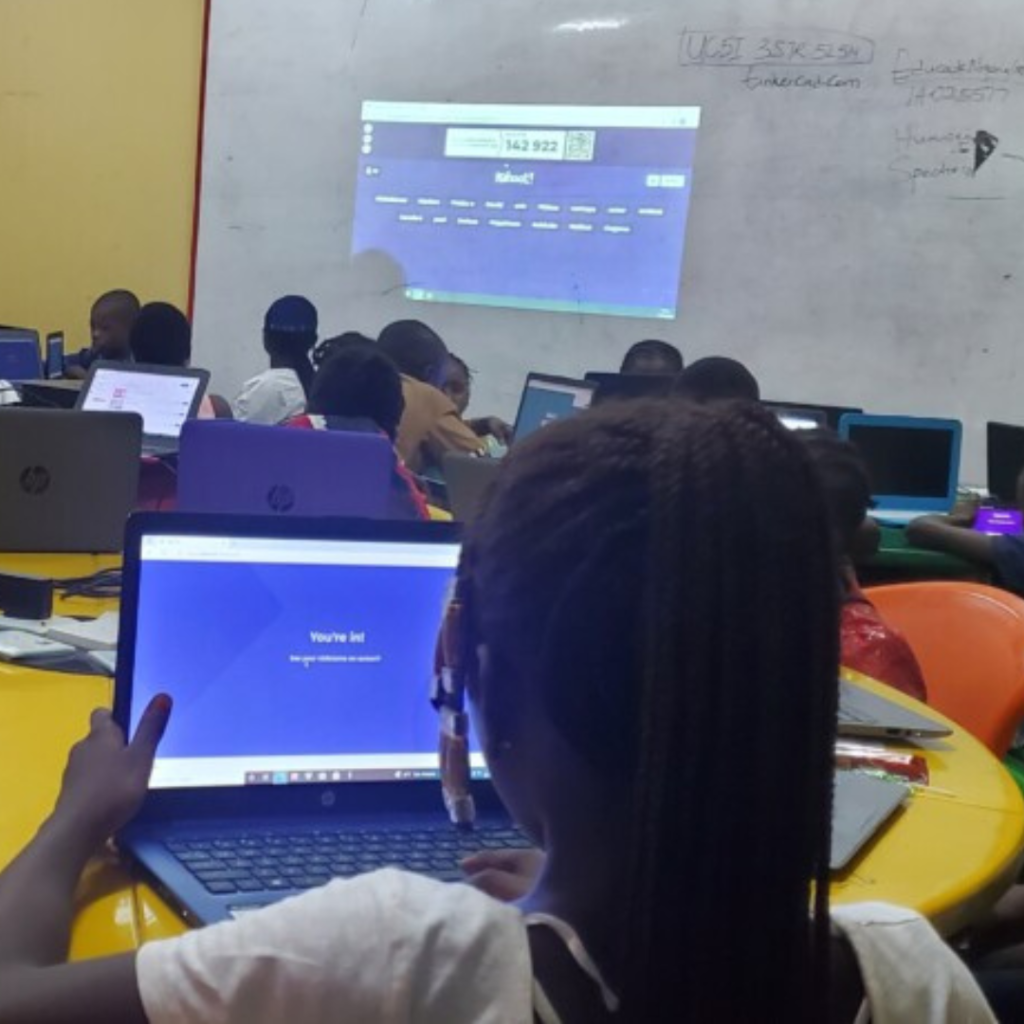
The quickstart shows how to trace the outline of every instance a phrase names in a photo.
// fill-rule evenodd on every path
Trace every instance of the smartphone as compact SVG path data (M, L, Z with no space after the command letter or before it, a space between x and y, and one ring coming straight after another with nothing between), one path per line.
M981 508L977 511L974 523L974 529L978 532L992 536L1005 535L1019 535L1024 534L1024 512L1011 509Z

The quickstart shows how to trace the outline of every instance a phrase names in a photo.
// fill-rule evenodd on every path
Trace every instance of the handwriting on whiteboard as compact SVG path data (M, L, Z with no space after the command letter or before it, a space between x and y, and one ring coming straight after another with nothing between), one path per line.
M679 61L682 66L711 67L750 67L761 66L781 68L854 66L871 64L874 60L875 43L870 39L836 31L812 30L777 31L752 29L738 31L724 30L699 30L686 28L680 36Z

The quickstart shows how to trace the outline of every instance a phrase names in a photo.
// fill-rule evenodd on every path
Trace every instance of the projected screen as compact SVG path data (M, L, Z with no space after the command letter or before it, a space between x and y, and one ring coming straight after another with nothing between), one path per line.
M651 108L365 102L362 109L362 135L353 237L353 257L377 260L396 277L409 300L667 319L676 317L699 111L697 107Z

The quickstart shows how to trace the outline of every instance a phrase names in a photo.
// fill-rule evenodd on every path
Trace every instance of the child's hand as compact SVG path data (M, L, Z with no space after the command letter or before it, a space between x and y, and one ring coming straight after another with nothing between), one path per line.
M92 713L90 733L72 748L53 817L68 826L87 843L98 846L129 822L137 812L145 796L156 751L167 724L171 709L170 697L159 695L152 700L143 714L131 743L126 743L123 732L106 709L98 709Z
M545 859L543 852L537 849L487 849L466 858L460 863L468 883L494 898L504 902L513 902L526 896L534 887L543 868Z

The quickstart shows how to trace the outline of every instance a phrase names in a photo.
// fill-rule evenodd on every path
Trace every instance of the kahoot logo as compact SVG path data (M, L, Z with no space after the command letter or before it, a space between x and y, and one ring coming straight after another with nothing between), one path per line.
M294 507L295 501L295 495L292 489L286 485L273 485L269 490L267 496L267 502L272 511L280 513L284 513L289 511Z
M25 493L32 495L42 495L49 489L51 482L51 477L49 472L45 467L36 465L25 468L20 475L20 486Z

